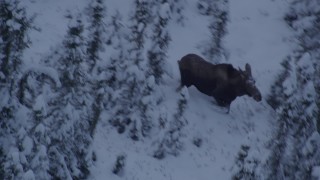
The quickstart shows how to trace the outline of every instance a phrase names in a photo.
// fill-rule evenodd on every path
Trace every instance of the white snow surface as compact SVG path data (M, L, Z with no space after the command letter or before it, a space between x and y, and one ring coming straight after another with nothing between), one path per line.
M320 178L320 168L318 165L316 168L315 166L312 170L312 175L314 178L319 180Z
M274 112L267 104L264 99L259 103L250 98L245 96L237 98L232 104L230 113L226 114L213 104L211 97L202 94L191 86L188 90L189 95L187 109L184 117L188 122L182 131L184 135L183 139L184 147L180 154L176 157L170 155L160 161L152 157L154 138L146 138L141 141L133 141L127 136L118 134L115 129L103 121L98 124L94 138L93 148L97 156L97 160L91 169L92 174L90 178L95 180L110 179L161 180L166 179L181 180L197 180L230 179L236 168L234 163L241 145L249 145L256 156L263 161L269 154L266 144L271 137L274 130L275 119ZM291 51L290 39L291 33L282 18L288 7L287 1L281 0L229 0L230 20L227 25L228 33L225 39L225 46L230 56L227 62L244 69L245 63L250 63L257 86L265 99L273 82L281 67L280 63ZM55 47L62 39L66 32L68 21L64 16L69 12L81 12L89 2L85 0L63 0L47 1L30 0L21 2L26 5L29 15L36 13L35 24L42 30L31 33L33 43L24 56L32 63L36 62L50 52L51 48ZM162 89L167 111L175 111L177 100L180 94L176 92L180 80L177 62L181 57L189 53L199 53L200 51L196 48L199 43L208 38L209 32L208 28L209 23L208 18L197 13L196 1L187 1L185 9L185 26L172 22L169 27L172 39L169 49L168 56L169 64L172 68L172 77L165 77L165 88ZM104 0L110 15L117 9L127 15L131 9L132 1L124 0ZM124 172L117 176L111 172L118 155L126 155ZM195 146L192 141L196 138L200 138L204 141L200 147ZM34 179L32 173L26 172L27 179ZM319 169L314 169L313 174L318 175ZM53 77L57 77L54 73L50 72Z

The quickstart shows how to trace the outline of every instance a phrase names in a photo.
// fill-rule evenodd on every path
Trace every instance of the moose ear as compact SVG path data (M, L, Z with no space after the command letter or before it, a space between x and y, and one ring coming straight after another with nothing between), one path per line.
M245 69L246 73L250 76L252 76L251 70L251 66L247 63L246 62Z

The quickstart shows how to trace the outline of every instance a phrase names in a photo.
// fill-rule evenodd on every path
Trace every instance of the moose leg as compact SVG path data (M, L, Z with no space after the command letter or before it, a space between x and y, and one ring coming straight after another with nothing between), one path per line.
M178 93L185 85L187 88L190 87L192 84L192 77L191 73L187 70L184 70L180 69L180 74L181 78L180 85L176 90Z
M228 115L230 111L230 107L231 103L227 101L223 101L223 104L220 106L224 106L222 107L226 108L227 111L226 112Z
M222 107L224 107L222 108L226 110L226 114L229 114L230 110L230 104L229 103L225 103L225 102L220 106Z
M226 113L229 114L230 110L231 103L225 100L217 98L215 98L216 104L217 105L224 109L226 109Z
M230 104L228 104L226 108L227 108L227 112L225 113L229 114L230 112Z
M180 69L181 81L181 85L184 86L184 85L188 87L191 87L189 86L193 85L194 81L194 77L192 73L188 70L186 70Z
M227 104L223 103L220 101L216 99L212 101L212 103L214 106L213 108L219 111L219 112L229 114L230 110L230 104Z

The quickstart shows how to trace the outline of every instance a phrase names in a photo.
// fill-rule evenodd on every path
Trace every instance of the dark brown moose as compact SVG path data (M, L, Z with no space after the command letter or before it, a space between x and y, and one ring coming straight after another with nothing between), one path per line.
M180 71L181 79L181 87L185 86L189 87L193 85L201 92L207 95L214 97L218 105L223 107L227 107L229 113L231 102L239 96L247 95L251 97L257 101L261 101L261 94L255 85L255 81L252 76L250 64L245 64L245 71L235 69L231 64L220 64L214 65L206 61L198 55L194 54L188 54L178 61Z

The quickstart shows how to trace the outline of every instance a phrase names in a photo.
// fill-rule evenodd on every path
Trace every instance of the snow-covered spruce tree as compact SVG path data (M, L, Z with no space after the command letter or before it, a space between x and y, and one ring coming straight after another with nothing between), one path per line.
M309 115L311 110L312 112L310 125L311 127L308 131L311 136L306 136L309 134L304 134L307 143L308 142L312 141L311 146L309 146L306 142L304 148L312 148L315 150L311 153L303 154L308 157L308 160L304 161L307 169L312 169L316 166L320 166L319 151L319 140L320 142L319 136L313 135L317 132L310 133L315 130L313 126L319 127L319 82L319 68L320 48L320 44L318 40L320 37L319 33L320 29L320 7L319 9L320 2L315 0L309 1L296 1L292 2L291 10L288 14L288 16L292 16L294 17L291 21L291 27L295 30L297 38L299 41L299 48L301 59L298 66L299 66L298 71L302 75L297 78L297 80L305 82L301 85L306 89L310 89L308 93L303 94L304 99L308 100L301 100L303 104L310 102L312 102L309 109L306 111ZM302 153L306 153L305 151Z
M151 43L151 48L147 52L147 63L146 76L147 82L142 92L143 97L141 102L142 112L142 118L146 121L152 121L152 125L160 130L160 134L167 131L168 114L166 112L166 106L162 105L163 99L163 94L161 86L163 85L163 76L165 73L170 75L170 70L166 61L167 57L167 53L169 42L171 39L167 28L168 24L171 19L170 7L167 1L163 0L154 4L155 12L153 19L154 24L152 24L151 29L151 35L150 39ZM160 140L161 145L164 140L164 139ZM160 138L164 138L161 135Z
M5 173L4 166L6 155L5 156L3 148L1 145L0 150L0 177L3 178L5 177Z
M320 165L318 161L319 161L320 157L320 150L319 152L320 144L320 136L319 138L320 130L320 64L318 61L315 66L315 75L314 82L315 90L316 94L315 101L317 107L314 113L317 129L318 134L314 133L314 137L310 138L309 139L307 143L308 147L311 147L309 151L312 156L312 158L314 158L316 166L313 166L312 169L312 175L313 175L315 179L320 179L319 171ZM319 54L314 58L318 60L320 59L320 54L318 50L318 52Z
M226 60L228 55L224 48L224 43L223 39L227 32L227 27L226 29L228 18L228 12L229 6L228 8L229 3L228 0L220 0L216 1L206 0L199 0L197 4L198 9L199 13L210 18L210 23L208 27L210 33L210 37L208 41L203 41L200 46L199 44L199 49L201 50L203 55L210 61L214 63L218 63Z
M319 71L320 63L319 61L320 57L320 44L318 40L316 40L320 38L319 30L320 32L320 8L317 8L320 6L320 2L315 0L309 1L297 1L293 2L292 9L293 13L297 14L297 20L293 21L292 26L298 34L298 38L302 47L302 51L310 54L310 58L313 64L314 70L314 74L306 78L307 81L313 80L313 86L315 89L315 104L314 113L312 117L312 122L316 124L318 134L314 133L308 139L304 148L304 152L308 159L306 162L306 168L314 170L317 167L319 170L320 162L320 156L319 158L320 150L319 151L320 143L319 145L320 139L319 135L320 131L320 115L320 103L319 99L320 95L319 87L320 83L319 84L320 75ZM319 176L316 178L320 178Z
M184 16L185 6L187 2L186 0L166 0L161 2L167 2L169 5L171 13L171 17L173 20L174 21L183 26L184 24L185 17Z
M123 173L126 162L126 156L125 154L123 155L118 155L114 166L112 170L113 173L119 176L121 176Z
M40 105L38 110L35 104L35 108L29 114L29 122L32 122L33 127L27 130L25 136L22 141L24 145L24 156L29 160L26 166L29 171L33 173L35 179L50 179L49 170L50 165L49 164L49 160L47 152L47 148L49 144L48 141L49 137L47 135L46 128L43 123L45 113L45 109L43 109Z
M32 18L29 18L26 13L25 8L20 6L18 1L2 0L0 4L0 100L0 148L1 152L0 165L0 179L20 179L24 178L27 172L24 168L25 159L20 156L22 150L18 140L19 132L24 127L24 121L23 117L25 112L18 100L16 96L19 84L18 83L24 63L22 57L24 51L30 43L27 33L32 27Z
M152 124L150 119L144 117L145 100L144 95L147 93L143 92L150 87L147 82L151 82L145 77L146 71L146 60L144 56L144 45L147 32L147 27L151 19L151 10L149 1L134 0L134 9L133 13L130 17L131 24L129 28L130 33L126 40L128 45L128 53L122 54L120 58L125 58L121 66L122 70L122 77L123 81L120 86L121 92L120 92L116 107L120 107L116 113L116 117L112 118L111 123L117 126L121 125L121 133L125 128L125 126L129 126L129 136L134 140L138 140L142 136L146 136L150 131ZM126 122L124 123L117 123L119 122Z
M315 103L315 94L313 80L314 71L310 53L301 54L299 50L284 61L284 69L280 77L272 88L272 94L269 98L268 102L275 108L278 113L278 123L277 132L271 142L271 155L266 163L267 171L267 179L297 179L301 178L306 179L311 179L311 170L313 166L317 165L318 152L311 150L312 154L309 150L310 146L312 150L320 145L310 143L311 139L314 139L314 134L316 129L314 113Z
M109 32L106 43L107 43L107 50L110 55L106 65L101 72L99 84L100 88L98 93L102 95L102 101L104 112L107 113L109 118L104 118L101 120L107 120L117 129L118 133L124 133L131 120L129 119L130 115L130 110L127 106L129 100L124 98L124 89L126 89L126 81L127 75L126 71L128 67L127 65L128 57L128 37L129 31L128 27L124 26L123 23L122 17L119 11L116 11L114 15L112 15L107 24L107 31Z
M89 25L88 29L89 33L87 43L87 51L88 63L89 67L88 72L91 78L92 90L94 98L94 103L92 103L92 108L90 126L90 132L91 136L93 136L95 128L97 124L101 114L103 106L102 105L102 100L104 95L103 92L99 91L102 87L107 86L106 82L104 78L100 78L101 73L105 70L105 65L102 61L101 54L104 50L105 42L107 41L106 32L107 27L105 22L106 12L106 7L103 0L92 0L89 4L86 10L87 14L89 18Z
M278 121L277 128L277 132L275 136L272 138L274 139L276 143L272 143L272 154L267 163L269 168L268 171L270 171L269 178L271 178L272 173L275 173L275 178L279 173L279 167L281 166L283 154L285 154L285 153L287 146L286 142L288 135L288 131L286 115L285 113L280 114L282 115L278 115L278 119L283 119L283 121ZM285 92L288 88L284 82L289 78L290 78L292 69L292 62L291 58L289 58L284 61L283 65L284 69L283 71L272 87L271 90L271 94L268 98L268 103L275 109L282 107L286 101L289 97L288 96Z
M320 109L319 102L319 61L320 55L319 51L320 47L320 44L318 40L320 37L319 33L320 29L320 10L319 8L320 2L315 0L307 1L298 1L296 0L292 2L291 11L286 15L285 19L291 27L295 30L297 37L299 40L299 44L301 47L302 51L309 52L311 56L315 70L314 79L313 77L314 84L316 91L316 100L317 108L315 111L315 116L317 119L317 128L320 133L319 126L320 128L319 113Z
M91 161L90 154L91 131L90 127L91 117L92 103L94 99L91 92L91 86L88 80L88 66L85 40L83 36L84 27L80 16L75 18L70 15L70 22L67 34L62 44L62 47L46 60L47 64L51 66L58 71L61 84L59 90L52 94L48 103L49 109L45 118L45 125L48 129L47 133L50 139L50 143L47 150L50 164L49 173L53 179L84 179L89 173L88 167Z
M13 87L18 79L16 74L19 73L19 68L22 63L21 57L24 49L26 49L30 43L30 42L26 35L27 32L31 27L32 18L27 17L25 9L19 5L19 2L15 0L13 1L3 0L0 5L1 10L0 15L1 20L0 35L1 36L0 43L1 52L0 71L0 82L4 84L9 84L12 91Z
M130 33L129 28L124 25L123 18L119 11L116 11L111 17L107 24L108 34L107 40L106 42L108 46L108 51L110 55L104 71L105 75L104 77L107 83L108 87L110 87L112 91L108 93L107 100L114 101L118 100L111 100L113 96L117 98L119 97L114 95L119 93L123 85L126 78L123 72L127 69L126 61L128 60L128 52L129 50L127 45L128 43L128 37ZM115 102L111 102L111 108ZM119 90L117 93L113 92Z
M151 42L152 42L151 48L147 53L148 61L148 65L147 76L153 75L155 79L155 81L158 85L161 81L162 77L166 70L166 64L167 54L169 43L171 39L170 35L169 34L167 26L171 17L170 14L169 4L164 0L156 6L157 8L156 16L154 20L154 24L152 28Z
M317 144L309 145L308 141L312 138L316 128L313 119L314 97L313 82L306 79L312 74L311 68L310 59L306 56L299 57L295 64L296 69L293 69L284 83L286 87L284 92L288 97L284 103L276 110L279 112L279 128L276 136L277 140L272 145L272 154L267 164L270 171L268 175L268 179L280 178L283 179L297 179L301 178L306 179L310 179L311 175L310 171L315 164L317 160L312 158L317 158L311 154L315 152L309 152L309 148L314 149L313 145L318 146Z
M317 126L317 130L319 134L320 132L320 77L319 79L320 75L320 63L317 63L315 67L315 76L316 78L314 80L316 95L316 101L317 109L315 110L315 114ZM320 53L318 58L317 56L316 59L320 59Z
M289 78L291 72L293 68L292 62L292 58L291 56L287 56L281 64L283 68L283 70L278 76L276 80L272 86L271 87L271 92L269 96L267 97L267 101L270 106L275 109L279 108L283 103L284 102L288 99L288 95L284 93L283 92L289 87L285 87L284 81L285 82L287 78Z
M106 7L103 0L92 0L86 10L87 11L87 15L89 18L89 24L90 22L88 29L89 33L88 38L87 52L88 56L89 70L90 72L94 71L97 74L95 71L99 71L96 66L98 65L101 60L100 54L104 49L104 43L106 40L106 38L104 34L106 33L106 25L104 19L106 15Z
M19 155L21 159L26 159L28 160L23 162L23 167L26 172L23 178L27 179L33 177L36 179L50 179L50 176L48 172L49 168L49 160L47 152L47 148L51 142L47 132L48 128L44 121L48 110L47 108L48 104L47 100L51 98L52 93L61 85L58 76L55 70L47 67L34 65L32 68L28 68L23 74L19 82L17 96L21 104L21 108L25 109L25 115L23 118L25 122L24 126L20 128L16 141L20 146L21 153Z
M259 160L256 158L252 157L251 158L249 154L250 152L250 146L248 145L242 145L235 162L237 172L233 175L232 179L235 180L250 180L261 179L261 177L256 173L256 169L259 163Z
M183 127L187 124L187 121L184 116L184 113L187 106L188 98L189 100L189 95L186 87L185 87L181 89L180 93L180 97L178 101L178 105L176 113L170 118L165 118L171 120L163 125L168 127L164 129L166 130L165 131L162 135L163 137L160 136L160 139L154 152L153 157L157 158L158 159L162 159L166 157L166 155L170 154L174 156L177 156L183 148L183 143L182 139L184 135L183 131Z
M130 51L130 58L132 58L133 64L141 68L143 67L145 59L143 57L144 44L145 42L148 25L149 25L152 19L152 10L151 5L153 4L146 0L135 0L134 3L134 8L135 8L133 13L130 17L130 21L132 22L130 26L131 33L129 37L128 38L129 41L131 46Z
M141 0L135 0L134 4L135 10L131 18L132 24L130 27L131 31L131 35L129 37L130 46L128 60L129 65L127 69L128 77L129 77L126 82L127 86L124 92L125 94L125 98L130 100L129 104L128 104L131 109L131 115L132 126L130 129L130 137L135 140L138 140L140 136L146 136L149 132L151 128L152 124L151 119L145 118L143 113L146 105L143 101L143 96L147 92L143 92L147 86L145 75L146 69L146 60L144 56L144 47L147 31L147 29L152 17L152 14L149 1Z
M296 34L297 44L296 50L288 59L286 68L281 78L273 87L273 94L269 100L278 113L278 131L271 143L272 154L266 164L267 170L267 179L312 179L312 172L314 168L320 165L319 146L320 139L317 129L318 112L317 101L318 94L317 89L318 76L317 71L320 45L316 39L320 36L314 31L319 31L319 16L320 8L313 8L319 6L319 1L294 1L291 6L291 10L285 18Z

